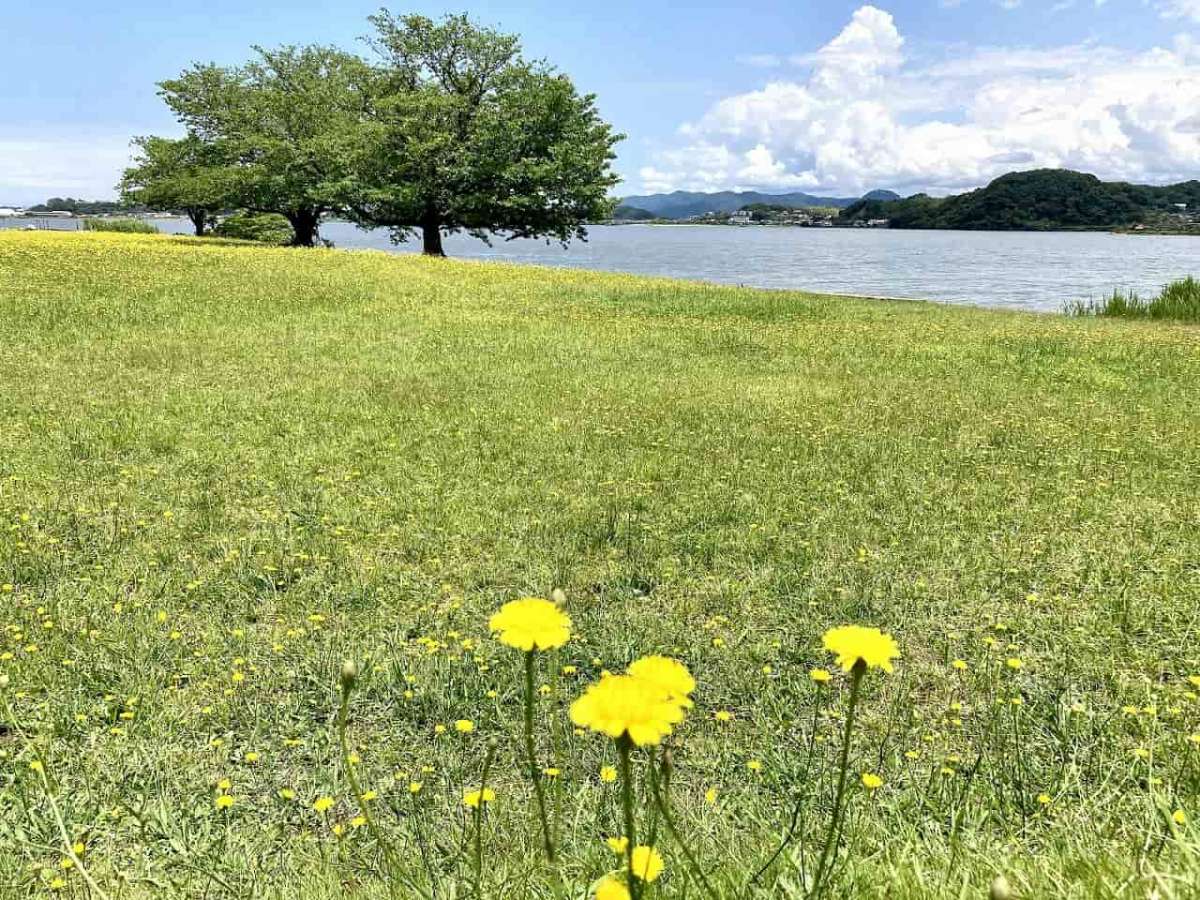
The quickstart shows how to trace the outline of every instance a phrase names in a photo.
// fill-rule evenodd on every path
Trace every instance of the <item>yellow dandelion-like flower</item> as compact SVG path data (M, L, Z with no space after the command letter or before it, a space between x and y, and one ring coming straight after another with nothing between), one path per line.
M619 837L608 837L605 842L607 847L614 853L618 855L622 855L626 852L628 845L628 838L624 836Z
M1011 657L1006 660L1006 666L1014 671L1023 668L1023 660L1018 657Z
M682 706L663 694L661 690L641 679L626 675L616 675L606 677L588 687L584 694L571 705L570 716L573 723L616 739L626 735L638 746L657 745L683 718Z
M952 662L951 664L954 669L961 671L967 670L968 666L967 662L965 660L956 658Z
M469 733L473 731L475 727L473 721L466 719L460 719L455 722L455 729L460 733Z
M235 802L234 798L228 794L221 794L215 798L215 804L217 809L227 809L233 806Z
M496 797L495 792L490 788L484 788L481 790L475 790L464 793L463 802L465 806L472 808L478 808L483 804L487 804L495 801Z
M644 681L660 690L668 697L686 708L691 708L693 702L689 699L696 686L695 679L684 664L672 658L657 655L644 657L637 660L628 667L627 674Z
M413 795L419 794L423 787L423 782L413 781L408 784L409 793Z
M831 678L831 674L828 670L821 668L815 668L809 671L809 676L812 681L818 684L824 684L829 682Z
M648 846L637 846L632 852L632 865L634 876L645 882L652 882L658 878L664 867L662 858L658 851Z
M868 790L875 791L883 785L883 780L879 775L869 772L864 772L861 776L862 783Z
M714 805L718 797L718 789L715 787L709 787L706 791L704 797L705 802L709 805Z
M489 628L503 644L524 651L553 649L564 645L570 637L571 619L551 601L541 598L527 597L505 603L489 620Z
M1187 824L1188 818L1185 812L1181 809L1176 809L1172 815L1172 819L1176 825L1183 826Z
M1044 806L1048 806L1052 803L1052 799L1049 794L1045 793L1041 793L1036 798L1038 803Z
M892 660L900 656L900 652L894 639L878 629L854 625L846 625L828 630L823 637L823 646L837 657L837 663L848 673L860 662L867 668L878 668L889 673L893 671Z
M314 801L313 808L317 813L325 813L334 806L335 801L331 797L323 796L318 798Z
M612 783L616 781L617 777L617 770L614 766L606 765L601 768L599 774L600 780L604 783Z
M719 710L714 713L714 720L718 722L725 723L729 722L733 717L731 712L724 710Z
M607 876L599 882L596 888L595 895L595 900L630 900L631 896L626 886L622 882L611 876Z

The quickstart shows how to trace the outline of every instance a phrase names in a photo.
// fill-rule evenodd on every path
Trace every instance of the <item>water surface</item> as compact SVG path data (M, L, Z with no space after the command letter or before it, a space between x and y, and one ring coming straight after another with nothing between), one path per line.
M497 241L490 247L463 234L446 238L446 252L457 257L646 274L758 287L918 299L1056 312L1069 300L1098 298L1118 287L1151 294L1172 279L1200 273L1200 237L1057 232L1049 233L910 231L875 229L627 225L591 227L588 243L575 242L567 249L537 240ZM342 248L369 248L395 252L418 252L419 243L393 245L384 230L363 231L347 223L332 222L322 225L321 236ZM187 220L158 220L163 231L189 231Z

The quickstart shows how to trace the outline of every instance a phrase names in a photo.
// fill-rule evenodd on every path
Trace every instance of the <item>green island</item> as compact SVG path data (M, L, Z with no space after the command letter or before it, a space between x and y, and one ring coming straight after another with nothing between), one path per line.
M1188 897L1200 892L1200 846L1190 818L1200 784L1200 660L1195 643L1200 531L1200 343L1194 326L771 292L585 272L139 234L0 232L0 884L4 896L145 897L984 897ZM636 659L659 653L684 663L696 681L654 695L662 743L594 734L601 713L576 704ZM526 654L493 615L512 600L557 596L572 624ZM614 853L633 825L638 852ZM882 629L860 640L845 624Z

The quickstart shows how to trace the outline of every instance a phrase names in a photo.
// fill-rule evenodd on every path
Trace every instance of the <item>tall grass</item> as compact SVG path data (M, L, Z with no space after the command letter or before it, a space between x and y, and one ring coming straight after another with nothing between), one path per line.
M138 234L156 234L160 232L156 226L143 220L132 218L85 218L83 222L83 230L88 231L112 232Z
M1116 289L1110 296L1097 301L1074 301L1066 305L1067 315L1080 316L1098 316L1200 322L1200 281L1191 276L1168 283L1156 297L1143 298L1133 291L1127 293Z

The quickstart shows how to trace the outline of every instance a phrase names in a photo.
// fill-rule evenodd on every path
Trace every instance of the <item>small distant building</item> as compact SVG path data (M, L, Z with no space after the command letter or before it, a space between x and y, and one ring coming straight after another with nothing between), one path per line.
M1188 210L1188 203L1175 203L1174 206L1176 209L1183 210Z
M12 208L0 207L0 218L12 218L19 215L18 211Z
M887 228L890 223L890 219L871 219L866 222L866 227L873 228Z
M747 210L739 210L731 214L730 219L732 224L746 225L751 224L753 220L753 213Z

